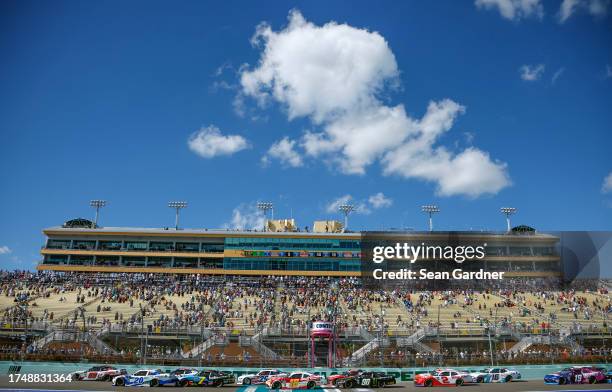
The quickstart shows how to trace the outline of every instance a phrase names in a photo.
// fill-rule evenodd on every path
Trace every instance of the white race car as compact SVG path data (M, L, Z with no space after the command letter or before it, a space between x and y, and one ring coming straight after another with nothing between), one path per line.
M504 368L488 368L478 372L474 372L470 373L475 382L482 383L499 383L510 382L516 380L520 380L521 376L520 372L512 369Z
M306 372L298 372L294 372L288 375L273 376L268 378L265 385L272 390L287 389L313 389L321 386L325 383L321 376Z
M162 372L158 369L147 369L145 370L140 370L130 375L121 375L113 378L112 385L117 386L149 386L153 387L165 385L170 385L177 386L178 378Z
M260 371L256 374L248 374L237 377L237 385L254 385L263 384L267 381L269 377L274 376L274 377L287 375L283 372L277 369L265 369Z
M81 381L81 380L90 381L110 381L115 377L123 374L127 374L126 370L124 369L119 370L111 366L104 365L102 366L94 366L87 370L78 371L73 374L73 379Z

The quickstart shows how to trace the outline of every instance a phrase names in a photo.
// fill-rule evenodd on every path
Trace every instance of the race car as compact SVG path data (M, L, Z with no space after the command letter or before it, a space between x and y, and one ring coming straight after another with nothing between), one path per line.
M160 369L148 369L144 370L140 370L130 375L121 375L113 378L112 385L117 386L149 386L153 387L165 385L171 385L176 386L178 380L176 376L171 376L167 373L163 373Z
M82 381L107 381L112 380L112 378L123 374L127 374L126 370L124 369L119 370L111 366L103 365L101 366L94 366L87 370L82 371L78 371L73 374L73 380Z
M350 370L349 370L339 374L331 375L327 378L328 383L333 386L337 386L338 381L345 378L352 376L354 376L362 372L364 370L358 369L352 369Z
M277 369L265 369L260 371L256 374L248 374L239 376L237 380L237 384L242 385L252 385L250 384L256 385L265 383L269 377L273 376L278 377L282 376L286 376L287 374Z
M453 369L437 369L429 373L415 374L414 385L418 387L421 386L425 387L438 386L462 386L465 382L464 378L465 376L458 371Z
M373 372L370 371L366 372L362 372L358 374L339 379L336 384L338 388L346 388L367 387L376 388L396 384L395 376L389 375L383 372Z
M522 376L518 371L512 369L504 368L487 368L477 372L471 372L469 373L472 378L473 382L482 383L497 383L510 382L516 380L520 380ZM465 378L464 379L465 382L469 382Z
M188 377L199 374L199 370L192 368L179 368L169 373L168 377L175 380L173 386L184 386L189 385ZM170 380L163 385L171 385L172 383Z
M322 385L322 380L321 376L316 375L306 372L294 372L288 375L270 377L266 382L266 386L271 389L277 390L280 389L312 389Z
M606 378L605 374L600 370L590 367L583 367L578 366L574 367L565 368L561 371L546 375L544 379L545 384L563 385L568 384L581 384L588 383L593 384L601 382L605 382Z
M228 372L222 372L214 370L205 370L198 372L185 374L177 377L176 385L181 386L206 386L221 387L225 385L234 384L236 380L233 374Z

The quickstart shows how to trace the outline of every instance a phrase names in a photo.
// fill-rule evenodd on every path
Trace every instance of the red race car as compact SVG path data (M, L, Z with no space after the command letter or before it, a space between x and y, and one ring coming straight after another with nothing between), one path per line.
M464 385L465 381L462 374L458 371L453 369L437 369L429 373L418 374L415 376L414 383L415 386L429 387L436 386L459 386Z
M333 386L337 386L338 381L342 379L360 374L363 370L359 369L352 369L339 374L331 375L327 378L328 384Z
M320 376L305 372L293 372L287 376L271 377L266 381L267 387L274 390L285 389L312 389L322 385L322 378Z

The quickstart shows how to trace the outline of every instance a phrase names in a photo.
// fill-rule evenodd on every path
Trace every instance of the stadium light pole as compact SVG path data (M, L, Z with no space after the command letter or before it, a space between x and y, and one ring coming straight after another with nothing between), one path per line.
M271 220L275 219L274 218L274 208L273 203L269 202L259 202L258 201L257 206L258 209L263 211L265 218L264 227L264 231L267 231L268 221L267 216L267 212L271 210Z
M175 221L175 229L178 230L179 228L179 212L182 208L186 208L187 206L187 202L183 201L172 201L168 203L168 207L173 208L176 210Z
M422 207L422 211L429 215L429 231L432 232L433 230L433 220L432 218L433 214L440 212L439 206L435 205L423 205Z
M503 207L499 210L506 216L507 229L507 233L511 231L511 225L510 216L516 213L517 209L512 207Z
M90 202L90 206L94 208L95 208L96 211L95 216L93 228L96 228L97 226L99 215L99 209L107 205L105 200L91 200Z
M338 207L339 211L343 213L344 215L344 231L346 231L348 227L348 217L351 212L355 211L355 206L353 205L347 204L343 204Z

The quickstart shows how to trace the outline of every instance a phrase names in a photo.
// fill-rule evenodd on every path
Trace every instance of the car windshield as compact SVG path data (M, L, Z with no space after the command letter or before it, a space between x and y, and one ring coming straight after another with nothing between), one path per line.
M135 373L134 372L134 376L145 376L147 375L147 371L143 370L144 371L139 371Z

